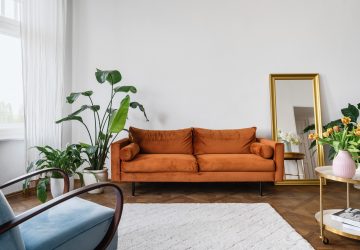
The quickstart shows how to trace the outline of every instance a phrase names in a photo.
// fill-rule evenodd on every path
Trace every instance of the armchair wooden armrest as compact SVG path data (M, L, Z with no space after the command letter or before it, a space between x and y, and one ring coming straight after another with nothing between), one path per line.
M111 180L114 181L119 182L121 179L121 175L120 177L121 172L121 168L120 157L119 153L120 149L130 144L130 139L128 138L123 138L111 144Z
M69 192L49 201L49 202L43 204L33 208L17 216L13 219L6 223L0 225L0 234L1 234L11 229L41 213L63 202L79 195L98 188L105 187L111 187L115 190L116 200L116 205L114 215L111 223L104 237L95 249L104 249L108 246L115 234L121 217L123 205L123 196L122 192L120 188L114 184L105 182L103 183L98 183L83 187ZM24 180L23 176L16 179ZM6 186L10 185L8 182ZM27 174L25 178L28 178Z
M32 177L38 175L49 172L57 172L61 174L64 179L64 193L67 193L69 190L69 178L67 174L64 170L57 168L48 168L46 169L38 170L21 176L11 180L0 186L0 189L2 189L9 186L21 181Z
M257 141L264 144L268 145L272 147L274 151L274 154L273 159L275 163L275 181L281 181L283 180L284 170L284 145L283 143L268 139L261 138L257 138Z

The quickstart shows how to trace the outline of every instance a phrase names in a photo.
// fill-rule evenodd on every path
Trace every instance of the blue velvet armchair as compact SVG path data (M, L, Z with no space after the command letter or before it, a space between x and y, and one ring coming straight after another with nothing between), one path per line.
M6 183L0 187L2 189L15 183L36 175L51 171L58 171L64 178L64 194L43 204L33 208L19 215L15 216L10 206L0 189L0 250L45 250L56 249L71 250L104 249L112 250L117 248L117 228L121 217L123 205L123 197L121 189L114 184L108 183L99 183L91 185L69 192L68 191L68 176L60 169L53 168L37 171L22 176ZM114 210L83 199L76 197L81 194L101 187L110 187L114 189L116 197L116 206Z

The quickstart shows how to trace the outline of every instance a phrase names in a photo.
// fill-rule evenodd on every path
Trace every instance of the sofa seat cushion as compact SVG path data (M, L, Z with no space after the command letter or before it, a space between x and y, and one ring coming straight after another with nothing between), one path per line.
M80 198L72 198L36 216L20 225L20 231L24 241L26 250L38 250L61 249L67 250L84 249L92 249L100 243L107 231L113 216L114 210Z
M197 172L198 170L196 159L193 155L183 154L139 154L131 161L125 162L121 162L121 168L122 172L137 173L167 172Z
M275 171L275 166L274 161L270 159L266 159L254 154L205 154L201 155L196 156L199 167L199 172L270 172Z

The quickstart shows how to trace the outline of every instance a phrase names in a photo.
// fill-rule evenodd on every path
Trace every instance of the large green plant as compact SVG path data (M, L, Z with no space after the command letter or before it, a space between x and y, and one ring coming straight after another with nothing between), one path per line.
M341 110L342 115L346 117L350 117L353 123L348 124L348 128L347 129L351 131L356 123L359 117L360 111L360 103L356 105L350 104L349 102L348 106L342 109ZM345 129L345 125L342 123L341 119L337 119L326 124L322 127L324 131L328 131L327 130L336 126L337 126L341 129ZM336 150L332 147L331 146L329 153L329 159L332 161L336 154ZM311 124L304 129L304 133L310 132L315 130L315 124ZM310 146L310 150L316 146L316 140L313 140Z
M129 108L138 109L142 111L147 121L148 121L143 105L135 101L131 101L130 94L134 94L137 93L137 89L133 86L124 85L120 86L116 86L123 78L118 70L107 70L105 71L97 69L95 76L99 84L107 82L110 86L109 101L102 115L100 113L100 105L94 104L92 97L94 91L75 92L66 97L67 103L72 104L81 96L87 97L89 103L83 105L77 110L65 117L55 122L60 123L66 121L76 121L82 124L88 135L90 143L80 143L84 150L83 151L87 156L86 162L87 160L91 170L99 170L103 169L104 164L109 152L110 146L118 134L125 129L125 124L128 116ZM93 123L94 131L91 133L88 125L84 121L80 114L87 110L93 113ZM126 95L120 103L116 103L116 107L114 109L114 97L120 93L125 93Z
M35 148L40 152L38 160L32 162L27 169L27 172L32 172L30 171L48 168L59 168L65 171L69 175L73 175L78 174L82 183L83 178L81 173L76 170L82 165L84 161L81 156L81 146L77 144L66 145L66 148L63 150L55 149L49 146L36 146ZM49 180L47 176L39 179L36 190L38 199L42 202L45 202L47 199L47 187ZM63 178L60 174L55 171L52 175L53 178ZM26 189L29 185L29 179L27 179L24 185Z

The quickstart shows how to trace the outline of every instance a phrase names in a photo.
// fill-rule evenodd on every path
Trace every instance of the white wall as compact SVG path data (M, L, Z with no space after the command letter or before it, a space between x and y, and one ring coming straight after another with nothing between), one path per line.
M11 141L0 141L0 184L2 184L25 173L25 144L23 140L13 140ZM22 186L22 183L11 186L3 190L5 194L21 190Z
M271 136L271 124L268 77L270 73L320 73L323 118L325 122L339 117L341 108L349 103L358 103L360 87L358 73L360 62L360 47L359 16L360 1L356 0L253 0L230 0L226 1L216 0L120 0L75 0L73 4L73 91L94 89L97 95L96 100L102 105L109 94L96 83L94 76L95 68L108 69L120 69L124 77L124 83L137 85L139 92L136 98L146 106L150 120L147 124L139 113L132 114L128 123L139 127L153 129L171 129L195 126L209 128L238 128L252 126L257 126L259 136ZM87 137L77 124L72 126L72 138L74 142L82 141Z

